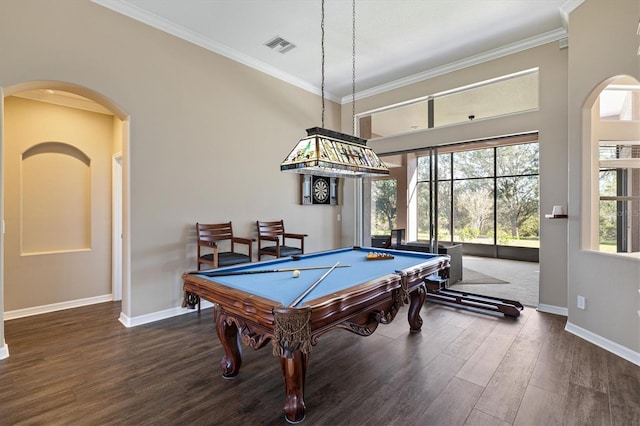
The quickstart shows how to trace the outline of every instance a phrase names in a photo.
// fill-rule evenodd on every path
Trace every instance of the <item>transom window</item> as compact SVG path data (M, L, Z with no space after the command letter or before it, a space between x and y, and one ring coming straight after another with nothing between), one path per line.
M366 139L372 139L432 128L458 124L471 121L491 118L538 109L539 105L538 87L539 75L538 69L534 68L466 86L425 96L359 115L360 136Z

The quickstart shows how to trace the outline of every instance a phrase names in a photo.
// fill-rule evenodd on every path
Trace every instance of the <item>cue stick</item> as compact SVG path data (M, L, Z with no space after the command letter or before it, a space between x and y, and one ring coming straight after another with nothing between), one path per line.
M290 308L294 307L307 295L330 273L339 265L339 262L338 262L326 272L315 282L310 286L292 302L289 306Z
M195 274L204 275L210 277L224 276L237 275L258 274L263 273L286 272L290 272L296 270L300 271L305 270L309 270L322 269L333 268L330 266L310 266L306 267L290 268L275 269L257 270L253 270L220 272L212 271L214 272L200 271L196 271L188 273L190 274ZM343 265L335 266L332 267L349 267L352 265Z

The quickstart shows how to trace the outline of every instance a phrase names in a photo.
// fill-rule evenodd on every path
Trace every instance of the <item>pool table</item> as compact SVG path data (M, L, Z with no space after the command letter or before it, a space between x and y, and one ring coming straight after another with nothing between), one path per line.
M271 342L273 355L280 359L285 385L285 418L291 423L301 422L305 417L304 386L310 351L322 334L334 329L344 329L362 336L371 335L380 323L390 323L404 304L409 304L408 319L411 332L421 331L422 322L419 313L426 296L424 279L432 274L447 275L450 257L434 254L369 248L353 247L278 259L212 270L184 273L184 290L216 304L214 315L217 333L224 350L221 365L224 378L237 376L242 362L238 334L244 344L257 350ZM389 259L368 260L369 253L381 253ZM293 307L292 302L310 289L309 293ZM297 269L301 274L296 278L291 269Z

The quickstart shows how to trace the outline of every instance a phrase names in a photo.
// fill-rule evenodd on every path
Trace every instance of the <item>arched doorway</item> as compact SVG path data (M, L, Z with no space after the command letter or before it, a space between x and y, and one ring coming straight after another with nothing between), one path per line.
M127 114L101 94L81 86L62 82L40 81L15 85L1 90L3 100L0 123L4 131L2 169L3 194L1 208L4 233L0 252L3 264L0 286L3 318L13 318L109 300L121 294L123 300L122 311L126 312L129 305L128 263L126 247L127 201L123 202L119 210L112 213L113 162L118 158L123 171L119 192L126 195L128 186L127 162L129 123ZM114 231L111 226L117 214L122 215L124 245L118 260L112 254ZM122 289L113 288L111 266L119 262L121 277L113 282L122 285Z

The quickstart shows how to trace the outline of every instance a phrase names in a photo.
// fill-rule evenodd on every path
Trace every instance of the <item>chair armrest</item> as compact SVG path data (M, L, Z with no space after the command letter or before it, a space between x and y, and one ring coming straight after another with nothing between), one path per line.
M237 243L245 244L250 245L256 240L254 239L245 238L239 237L233 237L233 241Z
M199 240L197 249L198 263L198 270L200 270L200 263L205 263L212 264L215 268L219 267L217 266L218 261L219 249L217 243L214 241L205 241ZM213 253L209 253L212 255L212 261L202 260L202 258L209 254L203 254L201 251L201 247L209 248L213 250Z
M308 235L306 234L285 233L282 234L283 238L283 245L286 245L286 238L297 239L299 240L300 249L303 254L304 252L304 238Z
M249 256L250 261L252 261L252 253L253 251L252 244L255 240L256 239L252 239L240 237L234 237L231 239L233 244L234 243L235 243L247 245L248 256Z
M309 235L305 234L299 234L289 233L285 233L284 232L283 237L288 238L293 238L302 240L303 239Z

